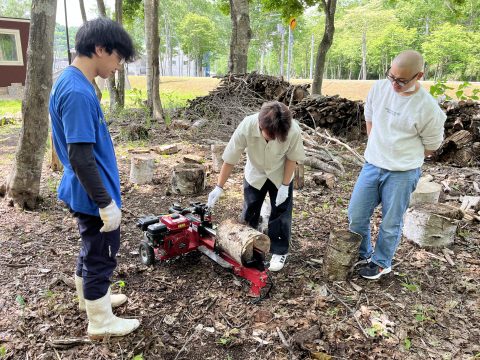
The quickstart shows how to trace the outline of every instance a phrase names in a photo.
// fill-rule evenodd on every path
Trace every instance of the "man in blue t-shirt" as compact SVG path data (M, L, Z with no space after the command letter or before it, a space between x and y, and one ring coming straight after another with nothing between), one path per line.
M127 299L123 294L110 294L110 278L116 266L116 257L120 244L121 201L119 173L112 141L99 103L92 82L97 75L105 79L114 75L125 61L131 61L135 54L133 43L127 32L117 23L104 17L86 22L76 33L75 47L77 55L71 66L67 67L60 76L51 91L49 108L52 124L53 142L59 158L64 166L64 173L58 189L58 198L64 201L76 218L82 241L82 246L78 257L75 278L80 310L86 310L89 323L87 333L93 339L109 336L123 336L135 330L139 325L139 320L117 318L112 312L112 307L125 303Z

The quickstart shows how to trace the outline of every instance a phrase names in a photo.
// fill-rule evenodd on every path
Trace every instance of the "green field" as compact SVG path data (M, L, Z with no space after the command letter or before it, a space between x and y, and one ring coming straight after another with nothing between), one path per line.
M221 80L216 78L196 77L161 77L160 84L160 95L163 108L168 109L182 107L187 104L187 100L206 95L218 86ZM375 80L332 80L324 79L322 90L325 95L338 95L353 100L365 100L368 92L374 81ZM145 76L129 76L130 89L126 90L126 107L141 107L143 100L147 99L146 86L146 80ZM0 100L0 116L7 113L16 113L21 111L21 100L3 100ZM452 89L446 92L455 99L455 91L462 82L447 82ZM103 90L102 105L106 108L108 107L109 95L108 90ZM311 83L310 79L292 79L291 84L298 84ZM475 83L466 90L467 95L475 88L480 89L480 83ZM428 90L433 83L432 81L425 81L421 84Z

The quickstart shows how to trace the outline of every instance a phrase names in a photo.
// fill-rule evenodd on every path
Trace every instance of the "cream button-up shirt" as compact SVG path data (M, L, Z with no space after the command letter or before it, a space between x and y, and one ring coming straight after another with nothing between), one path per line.
M297 122L293 119L286 141L282 142L275 140L266 141L262 135L259 126L258 113L244 118L235 131L230 140L223 154L222 159L229 164L236 165L239 161L243 152L246 151L247 155L247 160L244 173L246 181L252 186L259 190L269 178L278 189L282 183L284 175L285 159L302 163L305 159L305 153L300 128Z

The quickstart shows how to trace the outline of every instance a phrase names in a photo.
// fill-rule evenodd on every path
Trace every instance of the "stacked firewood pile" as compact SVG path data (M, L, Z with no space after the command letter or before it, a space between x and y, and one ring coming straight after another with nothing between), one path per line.
M338 95L332 96L311 95L305 98L297 104L291 107L293 117L300 122L314 128L318 127L330 129L335 136L342 136L355 134L353 138L358 137L362 130L362 125L364 122L364 106L362 101L354 101L339 97Z
M439 161L455 164L462 167L467 166L478 165L480 161L480 103L470 100L457 102L449 101L443 103L442 107L446 113L447 117L445 124L445 139L440 148L436 151L436 156Z
M260 74L253 72L252 73L240 75L233 74L225 76L221 81L218 87L206 96L196 98L190 101L181 115L184 120L195 121L199 119L206 118L216 123L216 125L229 125L236 127L245 116L259 111L262 104L267 101L276 100L281 101L288 105L292 105L296 104L308 95L308 90L309 84L303 85L291 85L282 78Z

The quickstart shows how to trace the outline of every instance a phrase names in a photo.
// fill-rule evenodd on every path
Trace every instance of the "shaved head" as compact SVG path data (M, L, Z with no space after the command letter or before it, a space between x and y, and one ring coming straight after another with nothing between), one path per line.
M401 51L392 61L392 66L395 65L399 68L411 70L414 73L423 72L424 62L422 55L419 52L412 50Z

